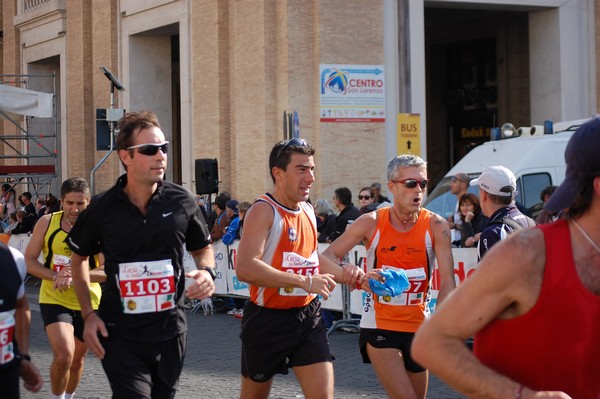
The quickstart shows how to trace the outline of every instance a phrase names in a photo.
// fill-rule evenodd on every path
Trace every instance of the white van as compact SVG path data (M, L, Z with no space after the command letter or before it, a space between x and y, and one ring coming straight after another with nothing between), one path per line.
M591 119L589 118L580 120L556 123L554 126L555 134L543 134L543 128L537 126L530 128L520 128L516 137L487 142L473 149L451 169L428 196L424 203L424 207L446 218L454 213L457 197L450 193L450 183L455 173L467 173L471 179L478 177L485 168L495 165L502 165L511 170L516 176L518 194L515 200L527 207L534 218L541 211L542 203L540 196L541 191L546 187L552 185L558 185L564 180L566 168L564 154L567 143L576 128ZM470 186L468 191L478 195L478 187Z

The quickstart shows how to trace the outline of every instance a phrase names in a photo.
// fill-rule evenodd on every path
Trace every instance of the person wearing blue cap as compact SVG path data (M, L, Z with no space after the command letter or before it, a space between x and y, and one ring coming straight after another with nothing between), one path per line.
M226 231L222 238L222 242L227 245L229 245L233 243L235 239L240 239L239 229L240 221L238 207L239 203L236 199L231 199L226 204L226 210L225 210L230 221L229 225L226 227ZM231 309L227 312L237 318L243 318L243 308L246 300L239 298L228 298L226 302Z
M238 204L238 200L232 199L226 203L226 212L230 222L226 229L226 231L222 238L222 242L227 245L230 245L236 238L239 239L239 233L238 235L239 225L239 212L237 208Z
M568 208L568 219L517 232L496 245L483 259L476 272L464 282L417 332L413 345L414 358L453 387L471 397L502 398L600 398L600 380L598 376L598 360L600 356L600 344L596 328L600 317L600 181L600 119L596 117L577 129L565 149L566 178L545 204L545 208L553 213ZM463 340L474 334L473 353L466 348Z

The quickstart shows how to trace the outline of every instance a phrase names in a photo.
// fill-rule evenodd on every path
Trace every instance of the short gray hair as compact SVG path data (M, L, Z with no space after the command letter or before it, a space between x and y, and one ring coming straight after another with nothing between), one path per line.
M427 163L423 159L418 156L410 154L401 154L394 158L388 163L387 172L387 177L388 181L394 180L397 174L399 168L410 167L426 167Z
M332 206L331 205L329 201L325 199L318 199L315 204L315 213L318 215L328 215L333 212Z

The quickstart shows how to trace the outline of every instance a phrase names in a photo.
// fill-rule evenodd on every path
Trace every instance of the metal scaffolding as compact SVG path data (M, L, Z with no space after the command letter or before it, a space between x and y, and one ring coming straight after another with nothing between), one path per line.
M50 193L52 184L56 185L59 168L57 138L58 126L56 100L56 78L54 74L31 75L0 75L0 117L10 122L9 128L5 128L6 124L0 124L0 139L3 149L0 153L0 179L10 183L12 187L24 186L21 191L30 191L33 196ZM32 91L28 87L33 79L51 79L52 93Z

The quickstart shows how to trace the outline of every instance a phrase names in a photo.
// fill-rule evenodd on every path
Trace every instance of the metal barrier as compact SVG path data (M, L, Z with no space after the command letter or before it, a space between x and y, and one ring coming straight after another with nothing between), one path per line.
M350 290L348 286L344 284L341 285L343 302L342 315L342 319L335 321L327 331L327 335L338 329L350 329L346 332L359 332L360 318L353 318L350 309L351 304L350 297Z

